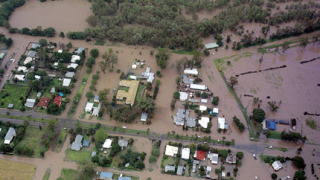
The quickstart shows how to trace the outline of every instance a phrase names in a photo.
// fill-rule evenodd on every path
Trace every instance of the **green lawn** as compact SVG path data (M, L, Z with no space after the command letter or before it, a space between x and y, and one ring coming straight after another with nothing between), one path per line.
M37 97L37 92L35 91L31 91L30 95L27 97L31 99L36 99Z
M49 169L48 167L47 169L44 176L42 180L49 180L50 175L51 171L50 167Z
M269 138L276 139L281 139L281 132L275 131L270 131L270 133L271 133Z
M44 146L40 144L42 135L43 135L45 131L44 129L40 130L38 127L32 126L28 126L26 130L26 132L22 141L19 142L18 146L23 145L29 146L30 148L31 146L34 151L34 155L32 156L40 158L41 157L40 152L43 151L47 151L47 150Z
M77 176L78 172L76 170L63 168L61 171L61 177L60 177L56 180L72 180L77 178Z
M8 108L6 107L10 104L14 104L13 110L14 109L19 109L22 107L22 103L21 102L20 97L26 97L30 87L16 84L5 84L2 89L4 89L4 91L0 91L0 98L1 98L0 102L1 102L0 106L2 108ZM3 102L3 105L1 105L2 104Z
M173 165L175 163L175 159L171 157L169 157L163 161L163 167L165 167L167 165Z
M145 87L145 85L139 85L138 87L137 94L135 100L137 101L141 99L141 93L142 91Z
M58 152L60 152L62 146L64 142L67 135L67 130L61 130L61 131L57 140L56 143L55 151Z
M90 159L92 152L93 151L87 151L83 149L79 151L74 151L70 149L67 149L66 151L66 155L65 160L70 161L74 161L78 162L87 161Z
M103 45L107 42L104 41L101 41L97 40L94 44L94 45L105 46Z

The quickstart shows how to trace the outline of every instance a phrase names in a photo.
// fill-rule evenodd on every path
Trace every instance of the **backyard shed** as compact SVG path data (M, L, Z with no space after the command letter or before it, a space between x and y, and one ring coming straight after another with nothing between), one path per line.
M83 47L79 47L75 52L76 54L80 54L85 48Z
M174 172L175 170L175 166L173 165L166 165L165 168L165 172L171 171Z
M67 72L65 75L65 77L70 78L74 77L75 75L75 73L73 72Z
M177 169L177 175L182 175L183 171L183 166L179 165Z
M99 103L99 95L95 95L94 98L94 102Z
M274 161L272 164L273 169L276 171L281 170L279 169L283 168L283 164L279 161Z
M144 122L147 121L148 115L148 113L142 113L141 115L141 119L140 120Z
M193 69L187 68L184 70L184 74L197 75L198 75L198 73L197 69Z
M188 160L190 156L190 148L183 148L181 152L181 159L183 159Z
M33 108L35 104L35 101L37 100L33 99L27 99L25 104L24 104L26 107Z
M0 53L0 60L3 60L6 54L7 53Z
M108 179L112 179L113 173L109 172L101 172L100 174L100 178L99 179L107 180Z
M190 89L199 90L206 90L207 88L207 86L206 85L194 84L190 84Z
M112 141L111 139L106 139L103 145L103 148L111 148L112 146L111 147Z
M213 116L217 116L219 111L219 109L217 108L213 108L212 114Z
M83 147L89 147L90 143L90 141L84 140L83 143Z

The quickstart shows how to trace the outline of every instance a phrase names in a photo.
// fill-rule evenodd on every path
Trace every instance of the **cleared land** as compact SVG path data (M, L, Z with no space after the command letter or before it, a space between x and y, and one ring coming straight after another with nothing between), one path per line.
M79 162L88 161L91 156L92 151L87 151L83 149L79 151L74 151L70 149L67 149L66 151L66 155L65 160L68 161L74 161Z
M3 88L1 88L5 90L3 91L1 91L0 94L1 99L0 104L2 108L7 108L9 104L14 104L13 109L19 109L23 106L22 105L20 98L23 97L24 99L27 95L29 88L30 87L26 86L15 84L5 84Z
M0 159L0 179L4 179L25 180L32 180L35 172L36 171L36 167L35 166L31 164L18 162L14 162L6 160Z

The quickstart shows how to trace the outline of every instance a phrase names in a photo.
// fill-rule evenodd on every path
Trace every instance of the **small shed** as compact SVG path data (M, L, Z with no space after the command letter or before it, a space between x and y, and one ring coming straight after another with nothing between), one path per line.
M82 47L80 47L74 52L77 54L83 53L81 52L86 48Z
M170 166L172 165L166 165L165 168L165 172L169 172L168 171L174 172L175 170L175 166L174 165Z
M38 92L37 95L37 97L41 97L41 92Z
M219 111L219 109L217 108L213 108L212 114L213 116L217 116Z
M31 49L35 49L39 47L40 47L42 46L38 43L32 43L31 45Z
M198 70L193 68L194 69L187 68L184 70L184 74L197 75L198 75Z
M199 90L207 90L207 86L206 85L194 84L190 84L190 89Z
M267 128L271 130L276 130L276 122L270 121L266 121L267 125Z
M206 99L201 99L201 101L199 102L204 103L208 103L208 100Z
M182 175L183 171L183 166L179 165L177 169L177 175Z
M89 147L90 143L90 141L84 140L83 143L83 145L81 146L85 147Z
M37 75L35 75L35 79L40 80L41 78L41 76Z
M100 175L99 179L112 179L113 173L109 172L101 172Z
M37 52L35 51L29 51L28 55L26 56L34 58L36 56Z
M55 87L52 87L50 91L50 93L55 93Z
M141 119L140 120L144 122L147 121L148 115L148 113L142 113L141 115Z
M12 109L14 105L15 104L9 104L8 107L8 109Z
M99 103L99 95L95 95L94 98L94 102Z
M122 147L123 148L127 148L128 146L128 141L126 140L120 139L122 140L118 140L118 145Z
M33 108L35 104L35 101L37 100L33 99L27 99L25 104L24 104L26 107Z
M4 139L4 144L10 144L14 136L15 137L16 136L16 132L14 128L10 127L9 130L8 130L6 135Z
M274 161L272 164L273 169L276 171L281 170L279 169L283 168L283 164L279 161Z
M3 60L6 54L7 53L0 53L0 60Z

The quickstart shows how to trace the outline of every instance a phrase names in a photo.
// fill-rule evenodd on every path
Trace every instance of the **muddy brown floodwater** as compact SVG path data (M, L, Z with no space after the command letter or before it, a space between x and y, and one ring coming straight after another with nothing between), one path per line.
M69 31L82 31L90 26L84 20L92 13L90 9L91 3L86 0L71 0L47 1L42 3L37 0L28 0L23 6L16 9L11 15L9 20L11 27L16 27L20 29L27 27L31 29L35 28L38 26L42 26L42 30L48 27L54 27L56 31L59 34L62 30L65 34Z

